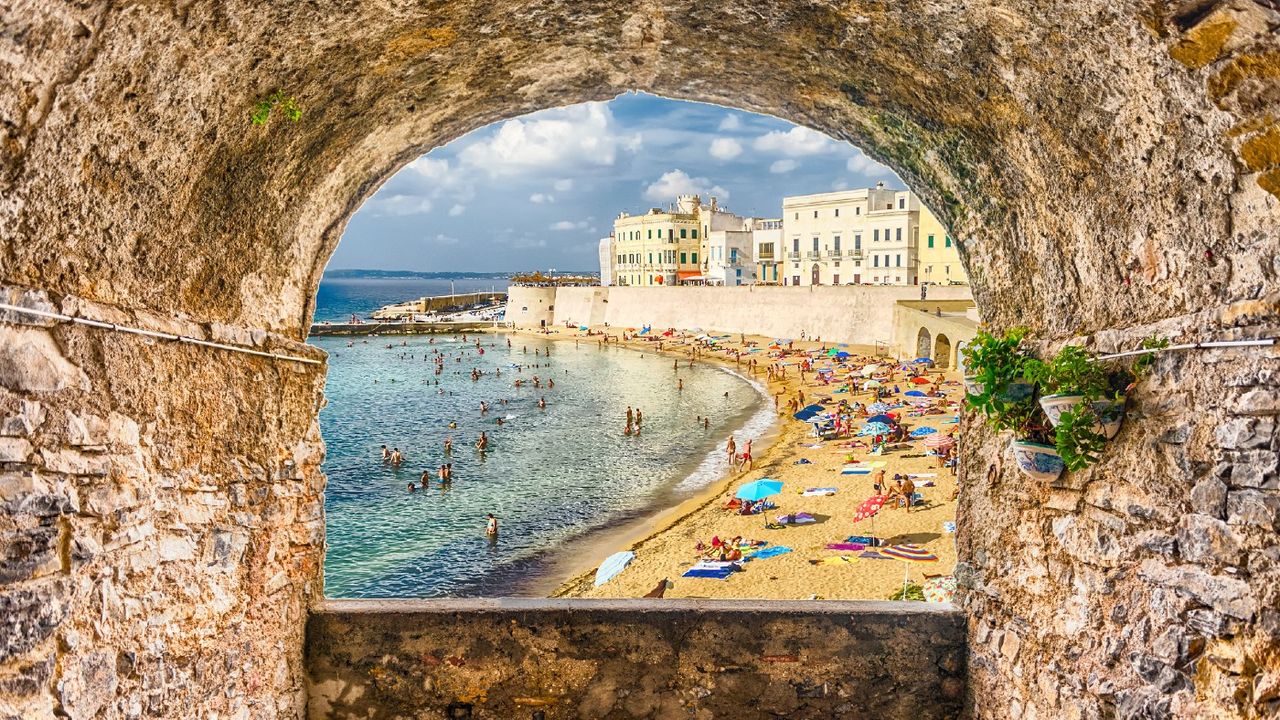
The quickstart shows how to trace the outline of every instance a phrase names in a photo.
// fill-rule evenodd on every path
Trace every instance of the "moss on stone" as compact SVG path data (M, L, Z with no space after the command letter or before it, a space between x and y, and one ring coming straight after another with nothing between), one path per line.
M1246 141L1241 147L1240 154L1248 169L1254 171L1280 166L1280 126L1274 126L1266 131Z
M1280 199L1280 169L1276 169L1263 174L1258 179L1258 184L1265 190L1274 196Z
M1217 101L1232 93L1241 83L1248 79L1280 79L1280 50L1271 52L1241 55L1232 59L1225 67L1209 80L1208 86L1210 97Z

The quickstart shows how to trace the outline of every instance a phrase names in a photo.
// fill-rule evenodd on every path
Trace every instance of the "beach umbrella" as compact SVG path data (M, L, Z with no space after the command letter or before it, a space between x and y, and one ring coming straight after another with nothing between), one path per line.
M943 575L926 578L922 585L922 589L927 602L946 603L953 602L956 589L956 581L954 575Z
M918 397L927 397L926 393L918 390L911 390L904 393L905 396Z
M887 502L888 497L884 495L873 495L861 503L854 513L853 520L854 523L869 519L872 521L871 526L871 534L874 535L874 517Z
M807 421L824 410L820 404L813 404L804 408L793 415L794 418L801 421Z
M628 551L622 551L613 554L606 558L598 568L595 576L594 585L597 587L607 582L622 571L634 559L635 553Z
M850 357L849 353L842 351L835 353L835 356L839 359L844 359Z
M918 427L910 432L910 437L918 439L937 433L937 429L930 427Z
M913 360L912 362L916 364L923 364L932 366L935 362L933 360L927 357L920 357Z
M900 544L881 549L880 553L885 556L904 561L904 572L903 593L905 597L910 563L938 562L939 558L921 546L910 544Z
M862 388L865 390L877 388L881 387L883 385L877 380L870 380L862 384Z
M954 446L956 443L956 439L952 435L934 434L926 438L923 443L923 446L933 449L942 449Z
M766 478L748 483L740 487L735 496L741 500L757 501L776 494L780 492L783 486L783 482Z
M831 347L826 353L827 356L832 357L836 356L839 351L835 347Z
M860 436L870 436L880 434L886 434L890 432L890 427L886 424L882 422L870 422L865 424L858 434Z
M886 412L891 409L888 404L881 402L875 402L867 406L867 412L877 414Z
M894 418L887 414L878 414L867 419L868 423L874 422L891 424L897 421Z
M867 365L862 368L861 373L864 377L870 377L876 373L880 369L878 365L874 364L870 364L872 365Z
M933 381L926 377L922 376L918 376L911 378L911 382L915 384L931 384Z

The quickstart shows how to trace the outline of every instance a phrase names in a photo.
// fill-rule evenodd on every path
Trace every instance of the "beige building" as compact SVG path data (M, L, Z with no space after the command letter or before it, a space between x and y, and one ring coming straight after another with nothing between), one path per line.
M850 284L913 285L921 282L919 253L922 216L928 212L912 192L886 189L881 182L876 187L783 198L783 243L782 282L786 285L846 285ZM941 246L935 233L935 271L945 275L944 264L947 252L959 263L955 249Z
M944 285L951 284L968 284L967 274L962 264L953 239L935 216L927 207L921 206L919 229L918 255L919 261L918 279L920 283Z
M701 200L696 194L678 197L676 203L667 209L653 208L641 215L620 214L614 222L613 247L615 261L612 272L614 284L646 287L676 285L681 278L701 276L700 253L701 229L698 212Z

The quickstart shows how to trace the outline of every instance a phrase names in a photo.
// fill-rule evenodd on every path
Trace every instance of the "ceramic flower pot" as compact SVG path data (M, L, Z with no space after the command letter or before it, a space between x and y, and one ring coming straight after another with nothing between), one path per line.
M1031 479L1046 482L1051 482L1057 479L1065 469L1065 464L1054 446L1027 441L1015 441L1012 445L1013 456L1021 471Z
M1098 418L1102 433L1108 441L1113 439L1118 433L1122 425L1126 412L1126 400L1122 398L1118 400L1103 400L1094 402L1091 407Z
M1052 427L1057 427L1061 415L1079 405L1084 399L1082 395L1073 393L1060 393L1062 394L1045 395L1040 398L1040 404L1046 415Z
M1035 390L1035 386L1031 383L1021 382L1012 382L1007 384L998 394L998 398L1005 403L1017 403L1026 400L1032 396Z
M978 380L976 376L966 376L964 379L964 384L966 391L969 395L978 396L982 395L984 388L983 384Z

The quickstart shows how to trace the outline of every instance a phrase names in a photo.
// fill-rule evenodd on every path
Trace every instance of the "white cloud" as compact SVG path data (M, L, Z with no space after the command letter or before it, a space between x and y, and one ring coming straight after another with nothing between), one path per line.
M408 164L408 168L431 180L440 180L448 177L450 168L448 160L437 160L426 156L422 156L413 161Z
M841 191L849 189L850 185L847 181L842 179L835 181L832 185L832 189L836 191Z
M711 143L709 149L709 154L715 158L724 161L730 160L738 156L742 153L743 149L741 145L738 141L731 138L715 138Z
M657 180L650 184L645 190L644 197L654 202L666 202L673 201L677 195L692 194L699 194L705 198L713 195L722 200L728 200L730 194L728 190L718 185L713 185L711 181L704 177L691 177L682 170L677 169L665 173Z
M553 186L557 192L569 192L573 187L573 179L560 179L555 182Z
M455 204L449 209L448 214L451 217L455 217L459 216L465 212L466 206L459 204Z
M740 129L742 125L739 115L734 114L729 114L720 121L718 128L721 131L731 131Z
M458 238L442 234L438 234L433 237L428 238L428 242L440 245L457 245L460 241Z
M884 166L865 155L861 150L857 150L855 155L849 158L846 164L846 168L850 173L870 175L872 176L888 174L890 171Z
M532 193L529 198L530 202L537 204L549 203L553 203L555 200L554 196L542 193Z
M466 147L459 156L461 163L483 171L494 177L518 175L542 170L614 166L620 153L634 153L640 149L640 136L619 133L611 112L605 103L593 102L544 111L528 117L504 122L495 133Z
M815 131L796 126L785 132L779 131L772 131L755 139L752 146L757 150L765 152L772 152L794 157L812 155L829 150L834 143L831 139Z
M771 164L769 169L770 173L779 174L788 173L799 167L799 162L792 159L780 159Z
M404 216L430 213L433 206L429 199L413 195L399 194L395 194L384 197L376 197L367 202L375 216Z
M558 231L573 230L578 229L578 230L587 228L589 224L587 221L576 221L563 220L552 224L549 229Z

